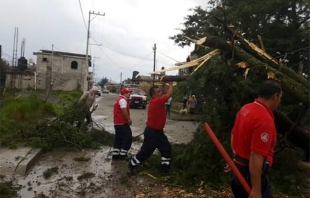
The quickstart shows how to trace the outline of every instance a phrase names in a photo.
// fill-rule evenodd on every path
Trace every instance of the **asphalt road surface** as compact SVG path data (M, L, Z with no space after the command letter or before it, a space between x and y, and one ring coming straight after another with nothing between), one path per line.
M103 126L108 132L114 133L113 116L113 106L115 101L118 96L117 94L113 94L103 94L97 98L97 104L99 105L96 111L94 111L92 116L94 121L99 124ZM198 123L191 122L187 121L178 121L167 119L164 131L170 141L176 143L187 143L192 140L194 133L198 125ZM147 118L147 114L148 106L146 109L138 108L130 109L130 113L133 123L131 127L134 137L142 133L143 133L144 129L146 125Z

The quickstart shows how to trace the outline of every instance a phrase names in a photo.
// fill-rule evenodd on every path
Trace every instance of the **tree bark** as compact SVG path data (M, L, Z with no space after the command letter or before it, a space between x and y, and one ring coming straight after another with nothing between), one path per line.
M179 76L164 76L159 80L147 79L143 79L137 78L131 80L133 81L148 82L180 82L185 80L190 76L188 75L181 75Z
M282 86L283 91L289 95L297 99L297 101L302 102L305 106L309 107L309 89L307 89L299 83L297 82L289 76L285 75L282 71L277 70L266 63L257 59L240 48L235 46L235 50L236 49L234 54L236 59L241 60L247 63L247 67L252 69L259 73L262 77L267 78L267 76L268 72L272 72L274 74L275 78L279 80Z
M208 47L215 48L223 50L224 58L234 58L238 61L243 61L247 63L247 68L252 68L256 70L261 74L263 78L267 78L268 72L272 72L275 76L281 82L283 91L295 98L299 101L303 103L307 106L309 106L309 84L304 78L304 77L297 74L292 70L289 69L284 65L280 63L275 67L273 60L266 62L263 57L257 58L259 52L256 51L250 47L244 39L240 39L244 44L241 48L237 46L232 47L223 37L217 36L211 37L205 37L202 39L200 39L200 44ZM233 57L226 56L232 54L235 56ZM245 44L248 50L244 50ZM304 86L305 83L304 80L308 86ZM234 53L230 53L233 49ZM248 53L249 50L253 53ZM252 55L255 54L256 56Z
M226 26L226 30L237 39L241 44L242 48L257 59L266 63L275 69L280 71L291 78L295 81L303 85L304 86L309 90L310 86L306 78L298 74L293 70L287 67L281 61L277 61L272 57L254 44L248 41L241 35L237 33L237 34L230 28Z

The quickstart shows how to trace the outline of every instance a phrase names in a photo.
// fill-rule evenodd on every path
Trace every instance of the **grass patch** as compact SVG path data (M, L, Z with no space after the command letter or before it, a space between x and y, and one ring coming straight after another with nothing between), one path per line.
M0 192L1 198L11 198L18 197L17 191L18 192L21 188L21 186L19 185L13 185L12 182L3 182L1 183L0 184Z
M44 179L48 179L53 175L58 173L58 167L53 167L51 168L50 168L44 171L43 174Z
M13 148L16 147L16 144L25 142L23 138L24 134L23 131L28 129L32 125L37 123L41 120L48 117L54 116L56 115L54 111L53 107L51 103L46 103L40 99L35 95L27 95L29 96L24 96L16 98L6 98L3 102L0 109L0 132L1 130L0 137L0 146L5 146Z
M58 98L62 101L68 102L72 102L71 103L78 100L81 96L83 92L79 90L69 91L56 90L52 90L51 92L51 96L52 95Z
M29 95L15 98L6 98L3 102L0 109L0 146L12 148L17 148L17 145L41 148L46 151L58 147L64 147L68 146L75 147L79 149L84 148L98 148L104 144L112 145L113 143L114 135L107 132L102 128L101 130L94 129L90 132L86 132L87 129L80 130L74 123L84 118L84 112L85 108L81 105L72 102L68 105L64 107L62 103L50 103L38 98L34 93ZM64 94L71 96L69 100L76 101L81 92L77 91L72 92L67 92L55 91L54 95L61 95L65 99ZM52 120L51 117L55 117Z

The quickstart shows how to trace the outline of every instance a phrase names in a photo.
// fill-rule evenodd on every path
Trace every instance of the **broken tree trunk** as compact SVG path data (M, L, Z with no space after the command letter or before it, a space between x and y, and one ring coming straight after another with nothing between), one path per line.
M266 63L257 59L240 48L239 47L235 47L235 57L239 60L244 60L242 61L246 63L246 68L250 68L259 73L262 77L267 78L268 74L272 73L274 78L280 81L282 86L283 91L293 97L297 100L301 102L306 106L309 107L309 90L293 79L291 77L284 74L281 71L277 70Z
M240 61L245 62L246 67L251 68L256 68L264 79L268 76L268 72L272 72L275 78L281 82L283 90L285 92L304 104L304 105L309 106L309 87L305 86L303 81L307 82L304 77L297 74L292 70L288 69L288 68L282 64L279 70L279 65L276 69L274 66L269 64L270 61L266 62L263 58L259 59L246 51L244 49L237 46L232 47L228 42L224 42L223 38L219 36L215 36L213 37L205 37L197 41L202 45L213 48L213 47L217 47L222 50L226 49L230 51L223 51L224 56L222 55L223 58L227 58L236 59L233 61ZM229 55L233 55L233 57L226 56ZM272 60L274 61L273 57L269 58ZM218 46L222 44L224 46ZM293 73L291 76L291 71ZM232 53L231 51L235 51ZM211 39L211 41L208 40Z
M278 62L273 58L255 45L245 40L242 36L238 36L229 28L228 28L234 36L238 38L242 45L238 46L232 45L228 42L224 42L224 38L219 36L213 37L206 37L195 41L199 44L212 48L220 49L223 51L222 58L230 59L235 65L246 69L245 73L248 73L249 69L258 73L264 78L268 78L270 77L275 78L281 82L282 88L285 93L295 98L297 103L302 102L305 107L309 108L309 84L305 78L299 75L292 70L288 68L280 62ZM275 114L277 128L281 134L285 134L294 145L304 150L309 157L309 146L310 134L298 126L294 126L293 122L281 112L277 111ZM291 129L288 135L287 133L289 128Z
M133 81L148 82L180 82L185 80L190 76L188 75L181 75L179 76L166 76L160 77L162 78L157 80L149 79L145 79L137 78L131 80Z
M304 130L295 123L294 123L289 119L281 112L279 111L275 111L274 114L275 118L275 122L277 130L278 131L282 134L284 135L286 134L290 141L295 145L299 147L305 151L307 159L309 156L310 148L309 144L310 140L310 133Z
M231 27L226 26L226 30L237 39L241 44L243 49L253 56L259 60L267 63L267 64L293 79L304 86L308 89L310 88L309 82L307 81L308 80L283 64L281 60L277 61L271 56L265 52L253 43L247 40L241 35L230 28Z

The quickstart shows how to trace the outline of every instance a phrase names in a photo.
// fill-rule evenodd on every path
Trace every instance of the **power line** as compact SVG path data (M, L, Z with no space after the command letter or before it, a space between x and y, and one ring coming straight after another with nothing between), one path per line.
M96 40L92 37L90 37L91 39L97 43L97 44L109 49L116 52L120 53L120 54L135 58L144 59L153 60L153 59L142 57L141 57L127 53L116 49L111 48L103 44L102 44Z
M174 59L169 56L164 54L161 52L157 50L157 52L163 55L172 60L174 60L174 61L179 63L181 61L178 61Z
M138 63L134 64L132 68L134 68L132 70L139 64L145 60L146 58L147 60L147 57L151 55L153 52L149 53L146 57L141 59Z
M83 12L82 5L81 6L81 1L79 0L79 3L82 16L85 27L87 30L87 27L85 19Z
M99 48L108 59L114 64L120 68L131 71L131 70L120 66L109 57L103 50L100 46L98 46Z

